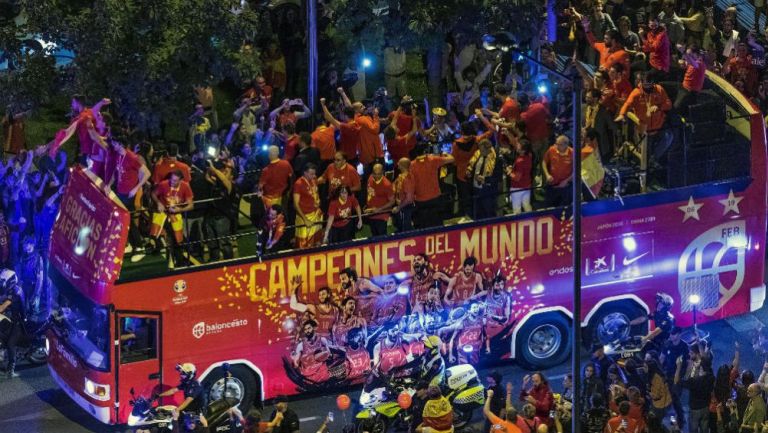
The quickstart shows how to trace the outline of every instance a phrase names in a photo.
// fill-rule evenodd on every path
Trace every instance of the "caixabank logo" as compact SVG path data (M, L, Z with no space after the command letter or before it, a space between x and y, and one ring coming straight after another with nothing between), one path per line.
M229 329L247 326L249 320L245 319L236 319L227 322L207 323L203 321L193 324L192 330L192 334L196 339L200 339L207 335L218 334L228 329Z

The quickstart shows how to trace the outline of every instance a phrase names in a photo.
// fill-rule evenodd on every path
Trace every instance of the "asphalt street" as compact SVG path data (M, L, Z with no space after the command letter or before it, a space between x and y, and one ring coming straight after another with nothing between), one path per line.
M0 433L49 433L110 432L124 431L124 429L101 424L92 418L57 388L46 367L26 368L22 366L20 379L0 379ZM714 342L715 366L730 362L733 355L733 341L739 341L742 347L742 368L747 368L759 373L763 361L750 349L751 333L762 323L768 325L768 309L764 308L756 313L733 319L716 321L700 327L709 333ZM351 422L354 416L351 410L341 413L336 406L336 395L298 399L289 404L301 418L301 432L314 433L329 410L335 412L335 420L330 429L332 433L340 433L344 421ZM495 368L503 374L505 382L510 380L518 390L527 371L511 363ZM555 392L562 390L562 378L570 369L570 364L564 364L545 372ZM475 413L473 429L478 433L481 429L481 413ZM350 392L350 396L355 402L359 392ZM273 409L267 406L265 416Z

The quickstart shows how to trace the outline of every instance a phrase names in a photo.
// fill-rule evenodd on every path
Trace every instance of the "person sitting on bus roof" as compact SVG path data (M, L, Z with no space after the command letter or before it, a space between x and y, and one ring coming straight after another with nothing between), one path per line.
M200 414L207 408L207 394L199 381L196 380L196 368L194 364L190 363L176 364L176 369L180 375L180 383L175 387L158 394L158 397L168 397L173 395L182 390L185 399L177 408L178 413L185 411Z

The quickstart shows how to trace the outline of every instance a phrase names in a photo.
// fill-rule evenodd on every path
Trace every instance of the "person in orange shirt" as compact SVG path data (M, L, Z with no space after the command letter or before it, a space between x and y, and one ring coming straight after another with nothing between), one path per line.
M324 119L334 127L340 131L339 143L337 149L344 154L347 160L356 164L358 160L360 149L360 137L361 127L354 121L355 112L352 107L344 107L343 112L343 118L344 122L335 119L326 106L326 102L325 98L321 98L320 103L323 111Z
M420 155L411 164L410 169L410 173L414 180L415 186L414 195L416 210L415 224L417 228L427 228L442 225L442 211L445 199L441 197L441 192L439 182L439 174L440 168L446 165L454 163L454 157L451 155Z
M341 86L337 90L340 94L345 107L351 107L354 111L354 121L360 127L359 138L360 143L359 148L359 161L364 164L366 176L371 172L372 164L377 161L382 161L384 157L382 144L379 136L380 128L379 113L378 108L372 107L367 107L361 102L356 102L352 103Z
M413 229L412 222L412 216L415 208L414 197L415 186L413 177L410 174L410 169L411 161L407 158L402 158L398 160L397 166L399 174L393 185L395 201L395 205L392 209L394 220L394 224L398 232L409 231Z
M269 208L274 204L282 205L283 196L287 192L293 172L291 164L286 161L279 158L279 148L276 146L270 146L268 150L269 159L270 163L263 169L259 181L259 188L262 190L265 207Z
M469 216L472 208L472 185L471 180L467 178L467 168L470 160L477 150L479 142L485 139L489 139L493 133L490 130L478 135L475 125L470 121L466 121L461 124L461 136L452 143L451 155L453 156L456 169L456 183L458 198L458 211L460 216Z
M400 108L392 113L392 120L389 125L384 131L384 135L387 145L387 149L393 161L399 161L403 158L408 158L413 148L410 144L418 131L416 122L410 122L411 128L408 132L399 130L399 118L402 114L402 111Z
M638 421L633 418L629 417L630 405L629 401L622 401L619 405L619 414L609 420L605 428L605 433L640 433L639 425Z
M572 195L572 188L573 150L570 146L570 141L566 135L560 135L552 146L545 152L542 163L542 168L546 182L546 190L545 190L547 206L551 207L560 206L566 206L571 203Z
M626 114L631 110L638 119L638 134L648 134L648 148L652 150L654 158L657 160L665 154L671 144L671 136L666 133L659 133L666 119L666 112L672 108L672 103L662 86L655 84L649 80L646 74L638 71L637 78L637 87L630 94L615 120L617 122L624 121Z
M676 112L681 114L687 112L686 107L697 103L697 94L703 89L707 67L700 50L697 46L691 45L683 54L681 62L685 67L685 71L681 88L678 91L673 107Z
M336 152L333 164L328 166L324 173L318 180L319 185L328 184L328 196L330 197L339 186L346 185L354 193L361 190L360 176L357 171L352 165L348 163L342 151Z
M641 133L657 131L662 127L666 118L666 112L672 108L672 103L662 86L653 83L644 72L638 72L637 77L637 87L632 91L622 107L615 121L620 122L624 120L626 115L630 110L637 116Z
M603 42L599 42L591 31L588 18L583 18L582 23L587 39L590 44L599 54L599 68L606 71L615 63L620 63L624 65L625 69L625 74L627 78L629 77L630 63L630 55L624 50L623 39L619 31L615 29L608 29L605 33Z
M318 167L318 172L324 172L328 165L332 164L336 150L335 136L336 128L328 122L325 122L319 126L311 133L312 143L312 147L318 148L321 163Z
M371 176L368 178L367 187L367 198L364 213L369 214L367 221L370 228L372 236L387 235L387 223L391 215L391 209L395 203L394 190L391 182L384 175L384 167L380 162L373 165Z

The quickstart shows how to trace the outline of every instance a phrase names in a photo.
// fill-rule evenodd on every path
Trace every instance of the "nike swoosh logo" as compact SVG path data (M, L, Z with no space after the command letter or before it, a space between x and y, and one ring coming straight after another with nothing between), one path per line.
M649 253L650 252L647 252L640 255L630 259L626 257L624 257L623 261L623 265L626 266L628 266L640 259Z

